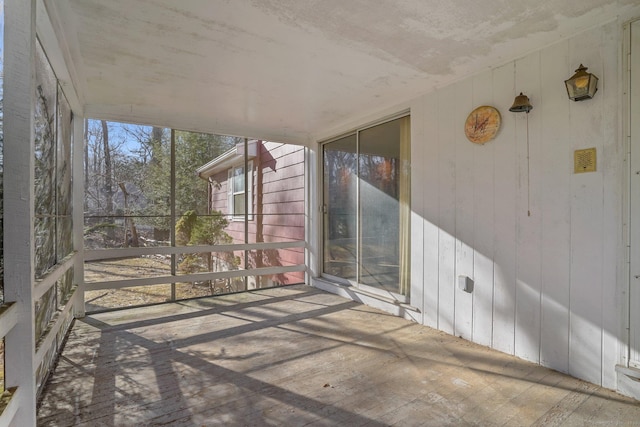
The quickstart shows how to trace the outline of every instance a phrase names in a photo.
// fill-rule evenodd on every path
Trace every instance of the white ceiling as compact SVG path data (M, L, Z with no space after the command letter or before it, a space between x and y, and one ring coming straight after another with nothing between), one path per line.
M553 42L612 19L638 6L637 0L199 0L43 0L80 103L88 117L161 125L181 129L223 133L303 144L345 122L386 109L468 75L508 61Z

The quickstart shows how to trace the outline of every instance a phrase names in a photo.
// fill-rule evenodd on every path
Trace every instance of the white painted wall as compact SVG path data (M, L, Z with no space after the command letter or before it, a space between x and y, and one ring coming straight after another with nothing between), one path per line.
M631 213L629 222L630 236L630 277L629 296L630 300L629 323L630 327L629 334L630 347L629 358L629 365L640 370L640 89L640 19L629 27L630 39L630 83L629 104L630 110L629 119L630 143L630 196L629 204Z
M411 103L412 139L412 305L422 309L424 324L610 388L616 388L615 364L622 362L622 316L624 300L624 243L622 234L624 173L624 146L621 134L622 75L621 68L621 24L615 21L418 98ZM495 140L481 146L468 142L462 127L469 112L479 105L492 105L501 110L503 125ZM582 63L601 79L595 99L576 103L568 100L563 82ZM597 172L573 174L573 150L593 147L597 148ZM507 111L520 91L529 96L534 107L530 115ZM476 281L473 294L456 289L456 277L465 274ZM527 118L529 139L529 170L527 174Z

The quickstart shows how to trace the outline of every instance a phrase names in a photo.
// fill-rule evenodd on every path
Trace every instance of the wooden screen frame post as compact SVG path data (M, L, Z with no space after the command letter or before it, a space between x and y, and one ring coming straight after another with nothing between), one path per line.
M5 349L6 387L18 387L13 397L18 407L12 424L27 427L36 425L35 332L34 309L35 245L34 234L34 168L35 164L34 147L36 8L36 0L5 0L4 56L4 237L5 295L6 301L16 303L17 324L6 336Z

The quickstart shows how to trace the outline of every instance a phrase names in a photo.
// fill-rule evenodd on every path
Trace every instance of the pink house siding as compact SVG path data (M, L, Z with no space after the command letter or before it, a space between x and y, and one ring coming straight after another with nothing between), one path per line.
M299 146L271 142L257 141L257 155L252 160L251 178L252 188L251 194L252 214L248 223L248 235L249 243L262 242L283 242L304 240L304 148ZM244 243L244 220L232 219L228 202L228 168L218 172L210 178L215 182L210 186L211 196L211 209L222 212L230 218L226 232L232 237L234 243ZM249 258L249 267L290 266L304 263L304 250L300 248L287 249L251 251ZM263 278L259 286L300 283L304 282L304 272L283 273L270 278ZM236 254L242 257L242 253Z

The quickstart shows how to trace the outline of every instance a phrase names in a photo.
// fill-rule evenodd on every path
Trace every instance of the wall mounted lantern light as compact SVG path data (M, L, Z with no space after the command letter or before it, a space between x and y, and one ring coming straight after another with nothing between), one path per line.
M565 81L565 83L569 99L575 101L579 101L593 98L597 90L597 86L598 78L594 75L586 71L588 68L581 64L572 77Z
M524 112L529 113L533 108L530 102L528 97L521 92L514 100L513 105L509 109L509 111L514 112Z

